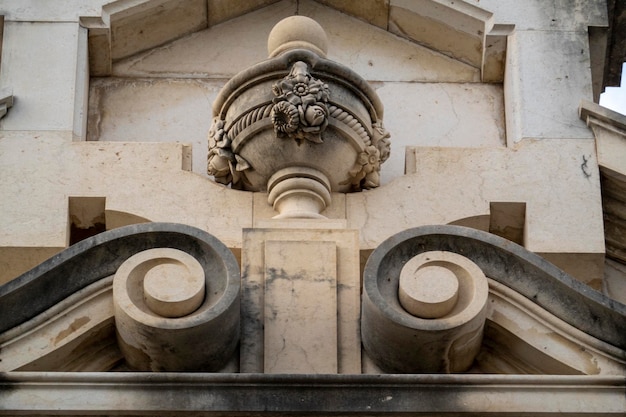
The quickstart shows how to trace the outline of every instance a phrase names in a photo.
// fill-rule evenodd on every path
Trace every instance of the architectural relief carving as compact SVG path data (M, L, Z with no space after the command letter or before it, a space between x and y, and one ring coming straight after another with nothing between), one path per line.
M330 192L347 192L378 187L380 183L380 165L388 158L390 149L389 134L382 125L382 106L374 90L358 75L346 67L326 59L327 39L324 31L314 20L301 16L293 16L278 23L271 32L268 43L271 58L252 67L233 77L222 90L214 105L214 119L209 135L208 172L218 182L239 189L255 191L269 191L269 180L276 173L286 168L291 169L291 176L312 179L305 171L312 168L321 174L314 178ZM300 211L299 217L315 217L320 214L317 210L307 213ZM308 193L320 186L307 186ZM298 198L291 192L291 199Z
M461 372L470 368L481 347L486 314L488 291L487 279L479 267L467 258L455 253L443 251L428 251L406 259L408 254L389 253L384 267L376 271L368 271L362 310L362 335L364 347L372 359L385 371L413 373L432 372Z
M214 267L209 275L195 257L179 250L168 248L155 248L135 254L123 263L116 272L113 284L113 298L117 333L119 345L128 365L133 369L145 371L165 371L202 370L215 371L223 368L233 354L239 338L239 304L235 293L227 292L229 277L224 268Z
M566 7L513 0L483 1L402 0L354 2L339 0L107 0L99 14L96 0L67 2L61 7L5 3L9 18L1 78L21 92L19 104L0 125L0 247L0 335L0 415L319 416L465 415L470 416L623 416L626 409L626 308L615 295L626 286L626 268L600 279L605 255L616 264L626 259L626 241L620 234L626 185L626 121L584 104L581 115L595 135L570 110L589 89L598 29L604 24L606 0L577 1L576 14ZM381 189L381 165L389 158L390 142L379 95L387 100L399 151L385 170ZM215 181L192 169L192 147L204 148L199 154ZM267 38L267 60L260 36L278 22ZM0 93L0 118L9 100ZM206 155L206 123L212 119ZM183 137L191 145L170 142Z
M307 140L314 143L323 143L322 135L328 124L328 111L327 104L330 94L328 85L317 79L312 77L305 62L299 61L294 63L290 72L285 78L272 86L272 91L277 97L273 99L274 106L271 112L272 121L274 125L274 130L279 138L294 138L298 143L302 140Z

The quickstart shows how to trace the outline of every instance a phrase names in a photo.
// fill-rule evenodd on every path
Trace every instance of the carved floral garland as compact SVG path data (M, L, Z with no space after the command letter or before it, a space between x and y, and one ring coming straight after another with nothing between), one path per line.
M365 149L359 154L349 173L349 178L341 184L351 184L353 190L369 189L380 186L380 164L388 159L390 151L389 133L383 128L381 120L373 124L373 134L371 138L361 124L349 113L333 105L329 107L328 103L330 92L327 84L311 76L306 63L299 61L293 65L289 74L280 81L273 85L272 90L275 96L273 103L253 110L233 125L228 133L225 129L225 121L216 116L209 132L208 174L213 176L217 182L227 185L231 183L233 188L242 188L246 179L244 171L250 168L250 163L232 151L231 135L235 136L249 125L261 119L270 116L277 137L296 140L299 145L304 140L318 144L323 142L322 134L328 125L328 117L333 117L349 125L362 138Z

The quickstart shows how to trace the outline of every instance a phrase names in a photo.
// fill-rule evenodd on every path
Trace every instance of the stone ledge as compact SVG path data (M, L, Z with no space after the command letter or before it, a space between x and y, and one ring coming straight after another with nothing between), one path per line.
M622 415L626 405L624 377L457 375L292 375L144 373L0 373L0 401L3 405L0 414L50 415L62 408L69 415L117 415L124 414L157 416L219 416L264 416L298 415L335 416L360 414L371 416L396 415L410 412L414 415L448 414L475 416L547 415L572 416L597 416Z

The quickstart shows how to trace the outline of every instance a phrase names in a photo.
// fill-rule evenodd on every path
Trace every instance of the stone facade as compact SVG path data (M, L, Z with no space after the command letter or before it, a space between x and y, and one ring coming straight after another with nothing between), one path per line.
M625 246L626 123L624 117L593 104L599 28L608 24L604 0L551 4L539 0L243 1L207 0L89 0L20 5L0 0L4 21L0 75L0 321L0 415L298 415L389 414L408 412L424 415L623 415L626 370L626 266Z

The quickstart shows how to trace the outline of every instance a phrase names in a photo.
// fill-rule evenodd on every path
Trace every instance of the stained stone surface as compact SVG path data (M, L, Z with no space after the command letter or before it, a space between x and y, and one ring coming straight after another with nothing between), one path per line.
M320 341L313 341L313 345L320 343L326 355L322 358L316 354L311 355L320 361L307 363L295 363L293 370L304 369L312 370L336 368L336 372L342 374L361 373L361 344L359 332L360 302L360 285L359 260L356 231L337 228L335 223L332 229L319 229L305 220L264 220L264 228L245 229L242 259L242 323L240 372L262 372L274 365L265 363L268 351L264 346L268 339L263 327L269 324L274 336L269 338L273 360L281 360L280 350L299 340L311 341L310 334L322 334ZM311 324L311 327L291 325L291 320L284 316L274 318L271 306L275 303L284 312L296 307L292 303L301 303L308 310L308 314L297 314L294 319ZM323 321L329 323L326 329L315 324L318 307ZM321 254L328 254L331 261L335 252L336 266L326 265ZM288 330L293 341L282 341L281 329ZM282 262L278 266L268 263L286 259L288 268L282 273ZM306 288L315 288L315 292L302 295ZM304 352L296 350L292 357L302 357ZM334 308L326 301L336 299ZM336 277L336 283L329 282L328 277ZM336 321L334 325L329 322L333 316ZM304 344L303 348L310 349L310 345ZM335 347L329 344L336 339ZM307 250L313 249L319 244L319 250ZM265 294L269 289L273 294Z
M452 373L465 371L470 368L481 347L488 299L488 282L482 270L468 258L448 251L428 251L420 253L417 248L399 249L383 244L373 253L365 267L361 330L364 348L377 365L386 372L414 373ZM382 268L376 261L382 258Z
M264 332L264 373L281 373L306 374L321 373L332 374L338 371L337 339L338 335L337 276L336 243L331 241L311 241L307 242L281 241L267 241L265 245ZM303 262L305 258L323 259L323 262Z

